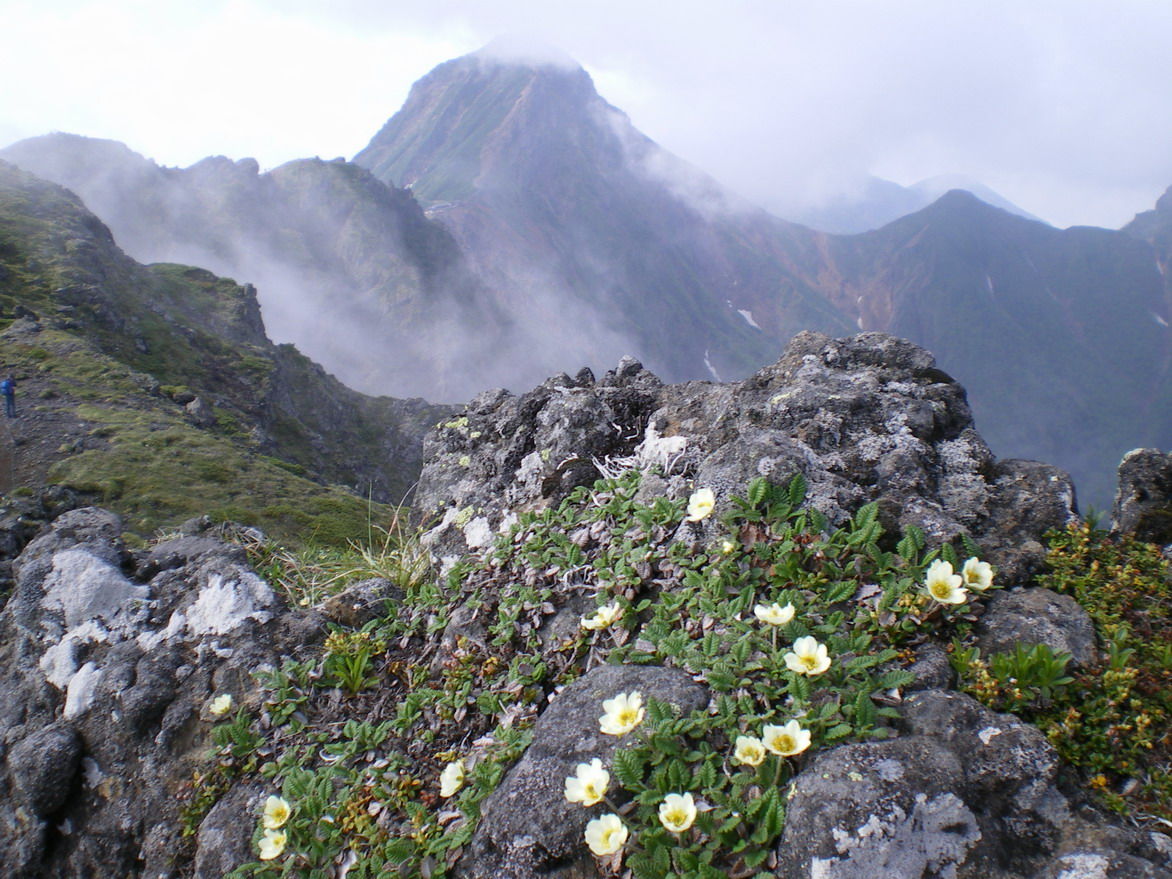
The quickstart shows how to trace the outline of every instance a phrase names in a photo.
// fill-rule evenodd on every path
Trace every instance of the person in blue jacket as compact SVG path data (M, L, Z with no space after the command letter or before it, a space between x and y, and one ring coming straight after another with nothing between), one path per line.
M15 380L11 374L0 382L0 392L4 397L7 417L14 418L17 416L15 404Z

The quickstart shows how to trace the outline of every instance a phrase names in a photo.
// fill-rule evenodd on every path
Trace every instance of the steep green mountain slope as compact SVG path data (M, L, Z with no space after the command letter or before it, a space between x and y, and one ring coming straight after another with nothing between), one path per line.
M48 480L91 494L132 517L132 526L144 532L204 512L255 522L281 533L332 539L367 516L367 497L380 502L399 501L412 485L420 465L420 436L448 411L418 400L365 397L345 387L290 346L273 346L265 336L254 291L195 268L168 264L140 266L117 249L108 230L69 192L0 161L0 359L18 383L18 418L6 421L1 437L9 467L0 476L8 489L33 488Z
M482 285L469 273L449 232L427 219L409 192L385 186L361 168L343 161L296 160L262 175L255 160L206 159L186 169L162 168L119 143L56 133L20 142L0 151L0 157L75 191L111 228L120 247L140 262L173 262L195 265L252 284L257 290L267 330L274 339L292 342L352 387L365 391L452 400L472 395L482 387L466 381L500 350L487 345L452 348L453 337L474 335L481 327L507 325L506 316L493 314Z

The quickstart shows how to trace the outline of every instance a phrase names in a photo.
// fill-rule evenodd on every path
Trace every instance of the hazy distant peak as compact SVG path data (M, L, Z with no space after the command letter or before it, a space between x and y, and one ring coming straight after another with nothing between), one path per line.
M24 139L5 147L2 151L8 159L20 165L20 156L35 156L47 153L72 156L73 160L83 156L96 161L109 162L153 164L141 154L134 151L122 142L110 139L95 138L66 132L53 132L49 134Z
M965 190L987 204L1025 218L1041 222L1047 222L1023 209L983 183L961 174L954 173L934 176L920 181L912 185L910 189L932 199L953 190Z
M496 37L486 45L469 56L485 61L536 68L543 67L552 67L568 71L575 71L582 68L576 60L559 48L542 42L537 39L517 34L510 34Z

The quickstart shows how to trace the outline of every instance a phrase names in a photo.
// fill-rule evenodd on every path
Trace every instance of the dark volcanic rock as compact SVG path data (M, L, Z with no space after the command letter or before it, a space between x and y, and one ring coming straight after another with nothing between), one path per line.
M419 509L436 523L429 536L440 555L453 558L470 547L483 546L520 511L555 504L577 485L589 484L606 469L658 463L670 472L660 489L677 497L701 485L715 490L720 510L752 477L765 476L781 483L800 471L809 483L808 502L839 525L864 503L878 501L882 523L891 533L915 524L936 544L966 532L985 548L1003 583L1023 582L1042 562L1044 531L1065 525L1074 515L1074 487L1060 470L1037 462L997 461L974 428L963 388L935 367L931 354L906 341L874 332L839 340L806 331L793 338L780 361L738 384L692 383L666 386L634 362L626 362L598 382L559 376L518 397L501 390L476 397L462 416L436 428L426 439L426 462L417 495Z
M1149 836L1130 829L1088 821L1057 785L1059 758L1040 731L1008 715L997 715L963 694L927 690L911 697L902 708L905 736L885 742L845 745L820 755L797 777L780 846L778 875L791 879L865 879L880 876L902 879L1031 879L1038 876L1086 877L1167 876L1167 856Z
M1136 449L1126 454L1119 467L1119 484L1113 508L1113 530L1117 533L1130 533L1143 540L1161 544L1172 544L1172 456L1155 449Z
M1055 652L1070 653L1074 666L1089 666L1097 657L1094 628L1090 615L1073 599L1044 588L1037 587L996 593L989 600L986 613L979 622L979 644L984 654L1013 651L1017 645L1031 646L1044 643Z
M77 732L69 724L55 723L42 728L15 745L9 753L7 762L18 801L37 816L44 817L56 812L65 802L70 793L70 788L80 763L82 744Z
M210 725L205 708L212 696L230 692L240 705L253 698L252 671L277 664L314 635L298 624L301 615L286 614L270 587L247 566L240 548L202 537L184 537L163 544L137 559L120 544L121 522L108 512L87 507L66 513L26 547L13 566L16 589L0 616L0 755L0 859L5 877L174 875L174 858L182 851L179 790L210 747ZM251 824L245 821L243 843L234 828L201 830L199 839L232 855L205 854L201 863L223 865L247 850Z

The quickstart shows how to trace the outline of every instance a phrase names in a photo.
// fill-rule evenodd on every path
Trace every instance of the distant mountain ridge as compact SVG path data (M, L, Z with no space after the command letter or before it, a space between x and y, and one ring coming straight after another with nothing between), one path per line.
M191 191L199 210L159 213L151 231L176 250L198 243L220 258L219 241L237 245L236 262L218 270L251 281L268 271L260 293L266 321L286 306L305 317L306 348L348 381L365 388L453 399L494 385L524 387L583 364L605 368L630 352L667 380L740 377L771 360L797 330L812 329L839 336L862 330L892 331L926 347L968 389L981 432L999 454L1048 460L1068 469L1095 505L1106 505L1114 466L1123 452L1138 445L1172 445L1169 420L1160 414L1169 361L1169 301L1153 232L1055 228L1001 210L954 190L916 212L862 235L833 235L783 221L727 193L715 181L658 147L596 93L587 72L566 64L514 63L477 53L444 63L418 82L403 106L351 163L302 160L260 175L253 166L217 158L169 175ZM95 147L84 161L70 160L71 185L107 219L142 197L132 175L103 190L104 160ZM49 138L0 151L39 174L66 174L51 157L62 146ZM110 220L119 241L132 226Z
M873 176L869 177L856 189L823 199L819 204L788 209L783 205L774 206L775 212L794 222L819 230L836 234L857 234L877 229L900 218L923 209L951 190L966 190L987 204L1031 220L1044 221L1021 208L987 186L961 175L940 175L906 186Z

